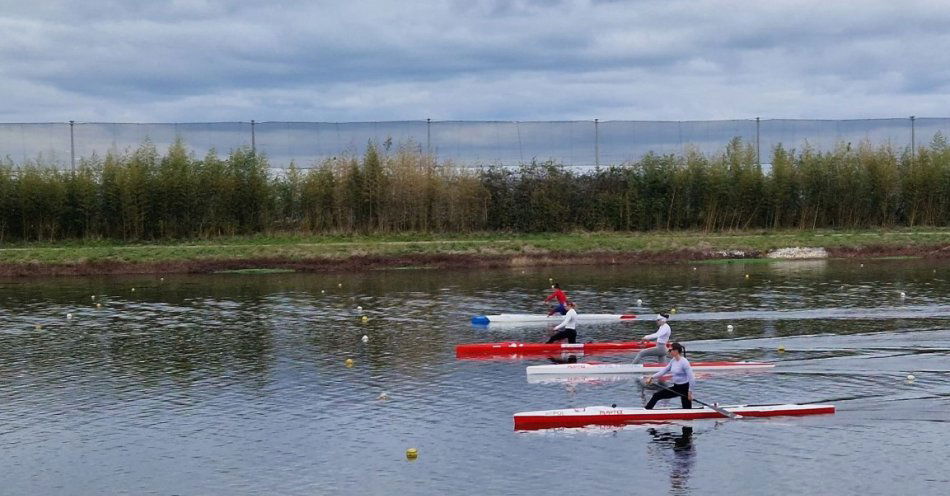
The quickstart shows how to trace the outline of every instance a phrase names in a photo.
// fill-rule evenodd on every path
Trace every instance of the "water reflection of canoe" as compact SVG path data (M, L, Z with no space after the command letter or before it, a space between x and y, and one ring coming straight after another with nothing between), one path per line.
M691 420L713 418L725 418L725 416L708 407L700 407L689 409L654 409L602 406L593 406L580 408L514 413L514 426L516 430L532 430L565 427L580 427L590 425L622 425L634 423L660 423L668 421ZM834 414L835 405L823 404L802 405L796 404L777 404L775 405L745 405L719 406L721 408L744 417L760 417L797 416L823 414Z
M639 364L625 363L572 363L568 364L540 365L526 367L527 374L585 375L602 374L624 374L653 373L665 366L659 363L643 363ZM737 361L716 361L712 362L691 362L691 366L694 371L719 371L752 370L773 368L776 364L765 362Z
M483 325L494 323L507 323L560 322L564 317L558 313L550 316L538 314L500 314L496 315L484 315L474 316L471 320L472 324ZM629 321L634 320L638 317L633 314L603 314L579 313L577 319L579 323L595 321Z
M542 355L570 351L586 352L607 351L636 350L655 346L655 342L645 341L629 341L627 342L561 343L537 343L515 342L479 343L456 345L456 356L460 358L475 356L496 355Z

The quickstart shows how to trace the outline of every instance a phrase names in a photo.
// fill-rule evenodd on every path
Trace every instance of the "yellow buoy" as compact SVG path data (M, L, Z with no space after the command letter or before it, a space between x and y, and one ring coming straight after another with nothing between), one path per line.
M342 286L342 283L338 283L338 287L341 288L342 288L343 284Z
M100 303L96 303L96 308L102 308L102 304Z
M778 347L777 351L780 352L784 352L785 350L784 346L779 346L781 347Z
M42 324L36 324L35 327L36 330L41 330L42 328Z
M407 459L416 459L418 455L417 449L413 448L410 448L406 450L406 455Z
M365 315L361 317L361 321L365 323L366 322L369 320L368 316L365 316Z
M745 274L745 278L749 278L750 276L749 274Z
M349 367L353 367L354 363L355 362L351 359L346 359L344 363L346 367L351 368Z
M673 314L677 313L676 312L676 308L674 307L673 309L672 307L670 313Z
M131 288L131 292L135 292L135 288L133 288L135 287Z

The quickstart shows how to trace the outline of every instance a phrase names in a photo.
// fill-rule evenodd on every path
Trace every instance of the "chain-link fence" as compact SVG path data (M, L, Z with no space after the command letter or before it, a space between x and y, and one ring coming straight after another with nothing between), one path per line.
M950 133L950 118L913 118L824 120L755 119L714 121L544 121L516 122L488 121L403 121L338 123L302 122L138 123L21 123L0 124L0 157L18 164L33 163L62 168L74 167L82 158L135 149L148 139L162 153L179 137L198 156L215 149L220 155L240 147L248 147L266 155L272 167L287 167L290 163L305 168L337 156L361 153L370 140L380 145L405 146L468 166L507 165L550 160L569 166L615 165L637 160L649 152L680 155L690 148L706 154L720 153L734 136L757 148L762 163L769 163L772 149L780 143L787 148L809 147L826 152L841 143L887 145L901 151L925 145L939 132L946 136Z

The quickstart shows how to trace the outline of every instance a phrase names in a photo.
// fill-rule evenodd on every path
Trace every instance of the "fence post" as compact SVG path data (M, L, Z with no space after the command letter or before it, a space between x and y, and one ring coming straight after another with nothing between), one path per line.
M256 155L256 128L255 130L256 123L254 119L252 119L251 122L251 137L252 153Z
M595 167L599 167L600 163L599 150L599 119L595 118L594 120L595 140Z
M762 157L761 150L759 147L759 119L757 116L755 119L755 161L759 166L760 170L762 167Z
M74 172L75 168L75 157L74 134L74 125L75 121L70 119L69 123L70 127L70 146L71 164L71 168Z
M916 119L914 115L910 116L911 130L911 143L912 159L916 159L916 151L915 128L915 119Z
M426 120L427 124L427 141L426 145L427 155L431 155L432 154L431 147L431 118L427 118Z

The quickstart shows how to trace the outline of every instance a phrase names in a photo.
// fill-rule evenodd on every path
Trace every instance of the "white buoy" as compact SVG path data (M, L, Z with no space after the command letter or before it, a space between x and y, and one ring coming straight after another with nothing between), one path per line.
M369 339L370 338L366 335L363 335L361 339L362 342L364 343L368 343Z
M734 326L730 324L726 328L728 332L733 332L734 330Z
M94 300L96 299L96 296L95 295L91 295L91 299Z
M900 293L900 298L906 298L906 293L902 291Z
M343 284L342 286L342 283L338 283L338 287L341 288L342 288Z
M637 299L637 303L636 301L637 306L642 306L643 301L641 300L643 299Z
M387 400L390 398L386 391L384 391L380 393L377 399L380 400Z
M863 269L864 265L863 262L862 264L861 262L860 267L862 267Z
M131 288L131 292L135 292L135 288L133 288L135 287Z
M320 292L321 294L325 294L325 290L321 290Z
M362 306L358 306L356 307L357 311L361 312L363 311L363 307Z
M74 316L70 313L67 313L66 316L67 319L72 319L73 317Z
M908 374L906 377L907 381L910 382L914 381L915 380L915 376L912 374Z

